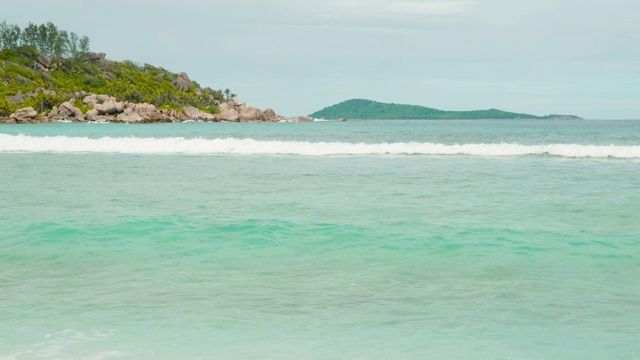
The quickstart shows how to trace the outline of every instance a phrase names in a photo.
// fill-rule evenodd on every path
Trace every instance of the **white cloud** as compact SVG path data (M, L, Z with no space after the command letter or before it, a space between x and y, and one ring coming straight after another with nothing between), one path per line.
M450 0L395 0L391 1L379 0L345 0L341 1L329 2L330 5L337 13L346 15L370 17L409 16L435 16L448 15L463 12L470 6L470 2L466 1Z
M308 0L303 3L298 1L288 0L279 0L279 5L287 11L294 11L301 14L305 14L307 18L340 19L346 20L369 19L396 20L400 18L454 15L468 11L473 5L475 0L319 0Z

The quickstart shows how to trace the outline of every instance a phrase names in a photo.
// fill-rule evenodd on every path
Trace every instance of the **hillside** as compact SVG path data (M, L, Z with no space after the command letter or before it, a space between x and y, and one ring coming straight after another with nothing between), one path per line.
M527 114L507 112L496 109L467 111L445 111L421 106L384 103L369 100L359 99L351 99L325 108L309 115L311 117L316 118L339 119L337 118L360 119L388 119L392 120L401 119L433 119L442 120L465 119L547 119L556 118L579 119L579 117L571 115L554 115L538 116Z
M270 109L262 110L242 104L229 89L223 91L201 86L185 73L173 73L163 68L146 64L140 65L128 60L122 62L107 60L105 53L89 52L89 39L59 29L51 23L40 25L29 24L25 29L2 22L0 28L0 123L24 123L47 122L62 120L85 121L152 122L184 121L188 119L214 121L276 121L282 118Z
M152 104L159 108L176 109L188 106L193 106L209 113L215 113L219 111L217 104L225 100L223 91L200 87L197 82L190 80L186 74L176 74L159 67L148 65L138 65L130 61L118 62L106 60L105 54L95 53L86 53L79 59L57 58L47 57L31 46L23 46L13 49L4 48L0 53L0 78L5 86L0 87L0 116L8 116L17 109L30 106L40 113L44 112L72 97L79 92L112 95L121 101Z

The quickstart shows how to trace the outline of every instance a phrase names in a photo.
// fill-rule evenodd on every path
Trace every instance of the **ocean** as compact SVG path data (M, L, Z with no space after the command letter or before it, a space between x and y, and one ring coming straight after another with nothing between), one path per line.
M363 121L295 123L195 123L143 125L101 124L6 125L0 127L0 359L640 359L640 121L479 120L473 121Z

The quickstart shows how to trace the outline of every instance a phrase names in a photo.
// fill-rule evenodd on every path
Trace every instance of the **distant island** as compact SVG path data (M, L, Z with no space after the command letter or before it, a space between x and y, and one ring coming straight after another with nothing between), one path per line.
M486 119L581 119L580 117L572 115L555 115L537 116L528 114L508 112L496 109L464 111L449 111L441 110L420 106L389 103L384 103L362 99L351 99L325 108L309 115L310 117L315 118L337 119L341 118L356 119L380 119L397 120L426 119L443 120Z
M229 89L217 90L199 85L185 73L174 73L159 67L146 64L142 65L129 61L112 61L107 59L105 53L90 52L90 41L88 37L61 30L51 23L37 25L30 23L24 29L2 21L0 27L0 123L22 124L26 123L69 122L85 122L89 121L138 123L175 122L191 120L214 121L279 121L284 118L271 109L262 110L242 103ZM308 117L296 117L292 121L310 121Z

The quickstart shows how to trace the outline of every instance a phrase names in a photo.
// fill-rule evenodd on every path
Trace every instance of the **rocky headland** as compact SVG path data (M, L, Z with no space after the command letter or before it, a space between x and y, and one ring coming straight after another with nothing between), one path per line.
M23 31L17 25L0 25L0 123L11 124L47 123L60 121L69 122L163 123L188 121L235 122L308 121L312 119L304 116L286 119L269 108L263 109L245 104L230 89L218 90L202 86L188 76L185 72L174 73L161 67L127 61L113 61L108 59L105 53L89 51L89 38L59 30L53 23L38 25L30 23Z
M40 114L32 107L21 108L17 110L7 118L0 118L0 123L11 124L26 124L47 123L63 121L82 122L102 122L125 123L155 123L182 122L191 120L213 122L274 122L285 120L285 117L277 114L270 108L263 110L256 107L248 106L235 96L228 101L219 104L220 112L215 114L205 112L193 106L189 106L179 109L162 109L148 103L135 103L127 101L119 101L114 97L109 95L79 92L72 98L56 106L49 111ZM90 109L85 112L73 105L78 102L78 98L82 101L83 107ZM305 121L307 117L297 117L287 120L300 121Z

